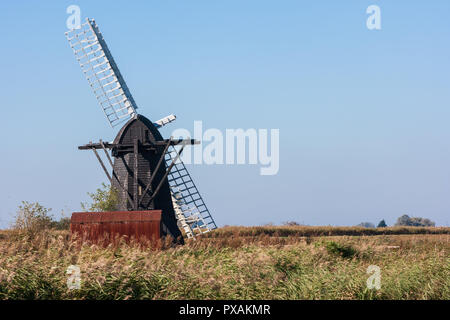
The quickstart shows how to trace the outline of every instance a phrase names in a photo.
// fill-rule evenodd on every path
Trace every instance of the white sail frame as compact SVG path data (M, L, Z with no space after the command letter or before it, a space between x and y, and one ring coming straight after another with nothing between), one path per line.
M80 29L72 29L66 33L66 37L70 44L84 74L93 90L96 97L111 126L114 127L130 119L136 115L137 106L112 56L94 19L87 18L85 23L82 24Z

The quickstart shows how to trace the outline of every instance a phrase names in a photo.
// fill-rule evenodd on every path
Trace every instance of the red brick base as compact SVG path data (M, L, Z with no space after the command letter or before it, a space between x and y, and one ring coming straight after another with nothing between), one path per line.
M149 211L124 211L102 212L76 212L72 214L70 227L72 235L77 234L82 241L89 241L95 243L109 244L117 241L122 237L128 242L133 239L141 243L156 242L161 238L162 233L161 210L151 210Z

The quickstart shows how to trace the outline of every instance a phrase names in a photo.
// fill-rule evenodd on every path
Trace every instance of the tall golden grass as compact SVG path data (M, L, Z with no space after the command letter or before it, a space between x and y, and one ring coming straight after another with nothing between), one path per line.
M426 234L418 234L418 228L408 229L408 234L392 234L401 230L394 228L384 229L382 234L370 235L359 228L301 227L229 227L222 228L195 240L188 240L184 246L170 247L160 250L143 247L133 242L104 247L86 243L79 245L67 231L46 231L31 237L11 231L0 232L0 299L446 299L450 299L450 233L448 228L427 228ZM378 265L381 270L381 290L367 289L366 281L369 276L366 272L369 265ZM74 290L68 290L66 269L71 265L78 265L81 271L81 288Z

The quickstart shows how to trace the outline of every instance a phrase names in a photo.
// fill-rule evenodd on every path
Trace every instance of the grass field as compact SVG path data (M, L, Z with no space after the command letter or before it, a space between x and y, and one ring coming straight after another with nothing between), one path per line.
M7 231L0 232L0 299L446 299L450 299L450 228L391 228L375 229L319 227L269 227L228 227L219 229L195 241L187 241L186 245L162 250L145 249L137 245L122 244L116 247L105 248L87 244L80 246L71 240L68 231L51 231L39 234L32 239ZM81 289L68 290L66 271L69 265L78 265L81 271ZM370 275L365 272L370 265L377 265L381 271L381 290L367 289L366 282Z

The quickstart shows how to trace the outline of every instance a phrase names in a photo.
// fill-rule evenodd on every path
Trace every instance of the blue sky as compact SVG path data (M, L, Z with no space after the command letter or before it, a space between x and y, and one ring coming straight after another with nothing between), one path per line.
M72 4L80 5L82 17L95 18L139 107L138 111L154 121L175 112L177 121L161 130L166 137L176 128L193 129L194 120L202 120L204 128L280 128L280 172L274 176L259 176L259 166L189 165L190 170L218 225L253 225L294 220L308 225L354 225L364 221L377 223L383 218L390 225L402 214L427 217L442 225L450 225L450 130L448 125L450 93L450 2L446 1L282 1L192 0L188 1L88 1L4 2L0 3L1 71L0 83L2 120L0 132L3 141L0 171L0 227L8 226L21 200L38 201L58 215L62 209L67 215L80 209L80 203L106 179L92 153L77 151L77 146L97 139L112 140L117 130L110 129L65 39L66 8ZM366 28L366 8L373 3L381 7L382 30L372 32Z

